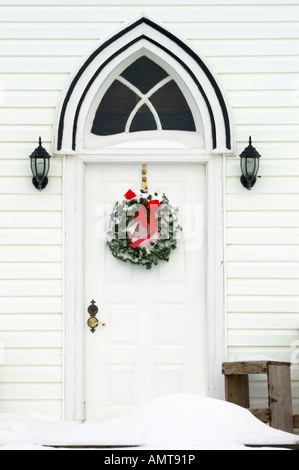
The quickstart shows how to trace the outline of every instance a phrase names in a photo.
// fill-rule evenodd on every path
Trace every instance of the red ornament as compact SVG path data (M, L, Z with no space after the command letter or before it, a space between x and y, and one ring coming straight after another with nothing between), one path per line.
M129 189L125 195L123 196L128 200L132 199L137 196L136 195L133 191Z

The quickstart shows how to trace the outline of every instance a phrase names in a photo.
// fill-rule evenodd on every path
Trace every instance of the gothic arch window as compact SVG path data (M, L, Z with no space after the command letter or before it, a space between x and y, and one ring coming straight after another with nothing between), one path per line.
M141 56L122 72L113 82L102 99L95 115L91 131L94 135L105 136L126 133L131 133L144 131L165 130L196 132L196 128L193 116L186 99L176 82L165 70L146 56Z
M57 109L54 130L54 138L53 153L67 155L82 153L90 153L99 148L128 146L135 141L136 145L151 147L151 142L159 148L175 146L196 148L206 153L232 154L233 150L233 125L225 96L218 82L206 62L185 42L152 18L143 15L135 20L124 25L115 34L100 42L80 61L70 77L63 92ZM148 139L146 144L144 138Z

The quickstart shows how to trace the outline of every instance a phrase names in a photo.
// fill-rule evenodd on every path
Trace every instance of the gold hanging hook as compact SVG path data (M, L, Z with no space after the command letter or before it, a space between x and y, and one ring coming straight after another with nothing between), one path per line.
M144 164L142 166L142 189L148 188L147 187L147 166L148 165Z

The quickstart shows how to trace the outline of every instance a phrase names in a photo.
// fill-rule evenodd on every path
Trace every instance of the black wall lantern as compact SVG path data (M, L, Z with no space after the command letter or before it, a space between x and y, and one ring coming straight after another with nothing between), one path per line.
M39 141L39 145L30 156L31 162L31 168L33 176L32 182L36 189L41 190L45 189L48 183L48 174L50 166L50 156L47 152L42 145L42 141L40 136Z
M256 182L257 175L259 167L259 159L261 156L257 151L252 145L252 140L249 136L249 144L240 155L241 161L241 167L242 175L240 180L243 186L249 190L253 187Z

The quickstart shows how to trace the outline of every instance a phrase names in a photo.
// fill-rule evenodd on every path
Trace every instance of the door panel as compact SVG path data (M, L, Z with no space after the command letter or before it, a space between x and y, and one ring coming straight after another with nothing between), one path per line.
M178 392L205 393L205 210L205 166L198 164L149 164L147 168L149 190L161 193L165 192L172 205L179 207L181 224L183 228L177 247L171 254L169 262L162 261L150 270L115 259L105 245L106 222L114 204L130 189L139 190L141 186L141 165L137 164L86 164L85 187L85 296L86 310L93 298L99 307L98 319L106 323L105 327L99 326L93 335L85 325L85 395L87 419L107 419L128 413L159 396Z

